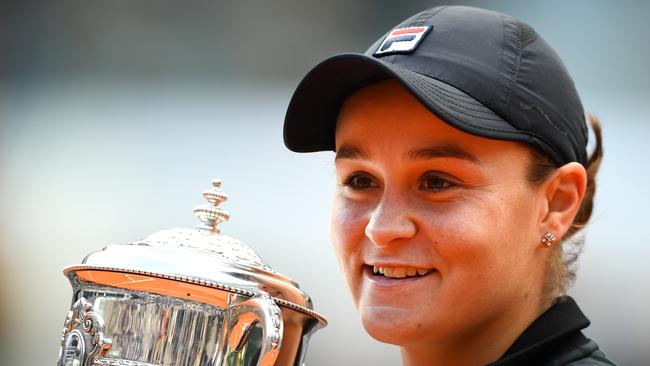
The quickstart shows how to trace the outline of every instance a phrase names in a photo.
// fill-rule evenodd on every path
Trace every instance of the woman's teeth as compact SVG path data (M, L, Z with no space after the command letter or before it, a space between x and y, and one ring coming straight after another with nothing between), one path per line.
M428 269L409 267L391 267L373 266L373 274L380 274L386 277L395 278L401 278L418 276L422 276L427 274L433 270Z

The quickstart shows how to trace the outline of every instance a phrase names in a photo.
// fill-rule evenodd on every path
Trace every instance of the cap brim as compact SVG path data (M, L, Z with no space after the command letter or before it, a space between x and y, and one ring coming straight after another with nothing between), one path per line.
M335 151L335 134L336 122L341 105L349 95L358 89L375 82L387 79L396 79L433 113L450 125L471 134L494 139L523 140L521 133L498 115L467 94L453 86L436 79L425 76L397 65L383 62L378 59L362 54L342 54L327 59L316 66L305 76L293 94L285 117L284 132L285 145L294 152L311 152L329 150Z

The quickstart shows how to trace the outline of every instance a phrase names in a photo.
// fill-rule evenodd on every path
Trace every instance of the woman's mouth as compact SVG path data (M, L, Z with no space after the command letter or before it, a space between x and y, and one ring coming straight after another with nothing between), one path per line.
M436 270L431 268L425 268L402 266L390 266L366 265L366 269L367 273L375 277L383 278L396 279L401 279L416 278L425 276Z

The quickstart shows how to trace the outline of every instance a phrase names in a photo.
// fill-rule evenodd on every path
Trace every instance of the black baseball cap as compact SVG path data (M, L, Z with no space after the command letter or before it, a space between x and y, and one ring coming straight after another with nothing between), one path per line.
M465 132L486 138L524 142L539 148L559 165L574 161L586 165L587 128L583 108L573 82L560 58L548 44L527 24L504 14L476 8L460 6L444 6L423 11L406 20L380 38L364 53L352 53L337 55L322 61L305 76L293 94L286 113L284 128L284 144L294 152L335 151L335 127L341 105L349 95L360 88L385 79L396 79L429 110L450 125Z

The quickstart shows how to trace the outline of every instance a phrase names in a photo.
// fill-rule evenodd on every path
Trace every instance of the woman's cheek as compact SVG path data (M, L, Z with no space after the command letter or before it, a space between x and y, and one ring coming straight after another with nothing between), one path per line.
M331 241L340 265L352 292L354 293L356 288L355 284L358 280L360 276L363 263L361 257L362 247L365 240L365 228L367 221L367 208L362 205L343 197L335 196L333 203L331 218Z
M347 251L352 250L359 245L365 237L365 229L367 222L367 217L368 209L367 205L349 199L341 196L335 196L333 203L331 221L331 238L336 250L343 250Z
M426 227L427 235L433 244L433 248L442 259L446 261L449 266L454 267L464 266L467 262L475 266L482 261L488 261L491 248L498 239L494 236L496 228L492 220L499 221L499 218L494 216L498 213L488 210L483 210L475 206L472 202L462 201L455 201L429 209L426 221Z

